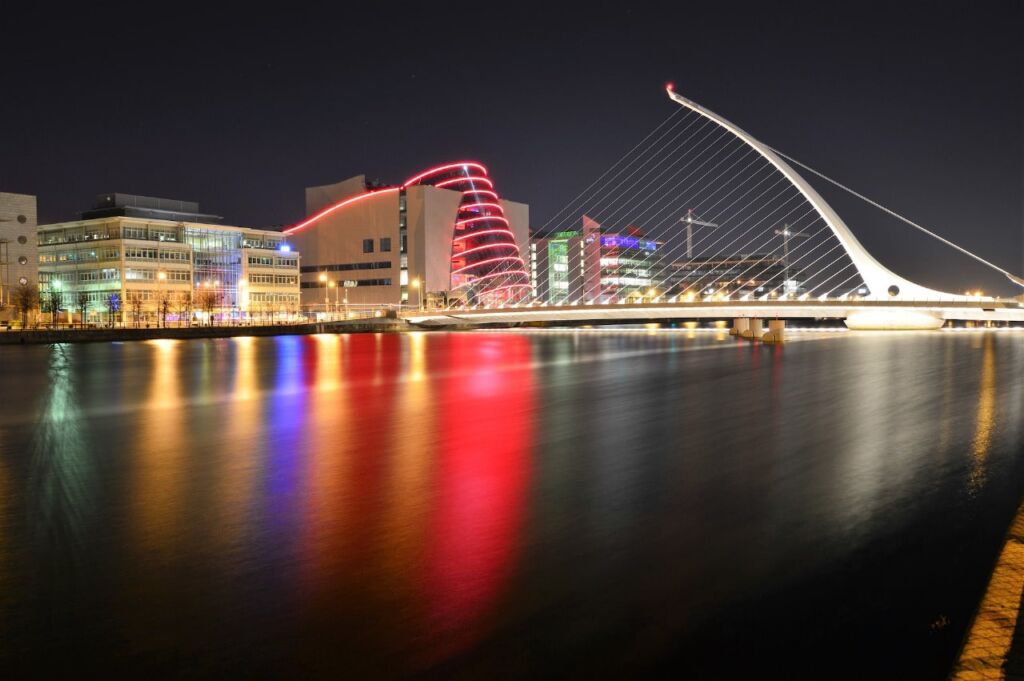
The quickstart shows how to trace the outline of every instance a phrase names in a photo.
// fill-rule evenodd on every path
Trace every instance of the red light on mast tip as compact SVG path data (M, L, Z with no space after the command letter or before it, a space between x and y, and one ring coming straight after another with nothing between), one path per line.
M674 85L672 82L668 82L665 87L666 91L670 92L674 91Z

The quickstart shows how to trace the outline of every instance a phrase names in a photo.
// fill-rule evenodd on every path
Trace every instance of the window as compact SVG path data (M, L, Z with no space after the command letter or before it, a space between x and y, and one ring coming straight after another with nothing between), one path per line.
M363 239L363 247L362 249L363 253L374 253L374 244L373 239Z
M132 260L143 259L157 259L157 250L154 248L137 248L127 247L125 250L125 257Z
M146 239L146 231L145 227L131 226L123 226L123 238L130 239Z
M391 238L380 238L380 252L391 252Z
M299 269L303 273L309 273L333 271L344 271L374 269L390 269L393 265L392 261L379 261L375 262L333 264L314 266L316 265L303 266Z
M154 240L165 241L177 241L177 233L173 230L151 228L150 233L150 238Z
M151 270L128 268L126 272L126 280L155 280L155 271Z

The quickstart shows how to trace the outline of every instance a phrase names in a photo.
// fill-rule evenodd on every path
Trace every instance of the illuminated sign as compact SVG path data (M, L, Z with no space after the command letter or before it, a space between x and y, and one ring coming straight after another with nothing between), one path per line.
M601 236L601 246L612 248L624 248L641 249L649 251L654 251L657 247L656 242L644 240L634 237L615 235Z

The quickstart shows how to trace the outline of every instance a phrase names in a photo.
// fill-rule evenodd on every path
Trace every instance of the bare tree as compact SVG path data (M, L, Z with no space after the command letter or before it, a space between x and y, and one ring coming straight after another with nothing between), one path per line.
M25 283L19 285L14 289L13 296L13 304L15 309L20 313L22 328L26 327L28 323L28 315L39 306L39 292L38 287L34 284Z
M178 324L180 327L183 317L187 325L191 326L191 318L193 303L193 295L191 290L185 291L179 293L175 300L176 311L178 316Z
M78 291L75 296L76 307L80 315L80 325L83 329L85 326L87 314L90 302L90 294L85 291Z
M208 323L211 326L213 322L213 313L218 304L219 298L217 291L205 288L199 290L197 297L197 303L202 310L207 313Z
M140 318L143 305L143 298L140 291L129 291L127 294L127 303L130 310L131 310L133 322L135 327L138 328L140 324Z
M114 315L120 311L121 307L121 296L117 293L110 293L105 300L108 314L108 323L110 327L114 327Z
M51 321L53 328L57 328L58 322L58 317L63 300L63 295L61 289L55 286L51 283L45 294L43 302L46 307L46 311L51 312Z
M173 295L171 291L167 290L161 290L157 299L160 326L161 325L166 328L167 324L167 317L171 308Z

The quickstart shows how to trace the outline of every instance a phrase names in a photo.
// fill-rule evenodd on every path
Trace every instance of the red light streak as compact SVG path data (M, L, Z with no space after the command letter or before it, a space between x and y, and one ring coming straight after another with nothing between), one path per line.
M508 270L475 277L471 283L482 280L500 276L513 275L521 275L529 277L529 274L524 270Z
M386 194L399 191L399 187L394 187L370 192L350 197L330 206L311 217L300 223L283 231L284 234L291 234L309 225L327 215L341 208L371 196Z
M518 251L518 246L513 243L496 243L492 244L487 244L454 253L455 256L460 256L482 250L504 247L507 248L511 248Z
M469 218L455 221L456 226L468 224L475 222L490 220L498 220L503 221L507 226L509 223L508 219L502 216L480 216L478 217Z
M464 161L462 162L452 163L432 168L417 175L407 180L403 186L409 186L416 183L422 179L431 175L458 168L463 168L467 166L471 166L478 169L485 174L488 172L486 167L479 163L470 161Z
M469 233L459 237L455 237L452 241L461 241L466 239L489 234L498 234L498 233L510 235L514 240L515 235L510 229L490 229L488 230L483 230Z
M493 188L494 184L492 181L485 177L473 176L467 176L460 178L454 178L437 183L433 186L440 188L445 187L452 184L468 182L485 182L489 188Z
M487 202L482 202L480 203L474 203L464 204L460 205L459 210L467 210L478 207L491 207L495 208L499 210L504 210L500 204Z
M467 265L459 269L453 270L451 273L452 275L461 273L465 271L479 266L501 261L516 260L524 264L521 258L517 255L515 256L505 256L497 257L475 262ZM459 256L463 255L461 252Z
M495 199L499 199L500 198L496 192L489 190L472 189L470 190L462 191L463 195L474 194L488 194Z

